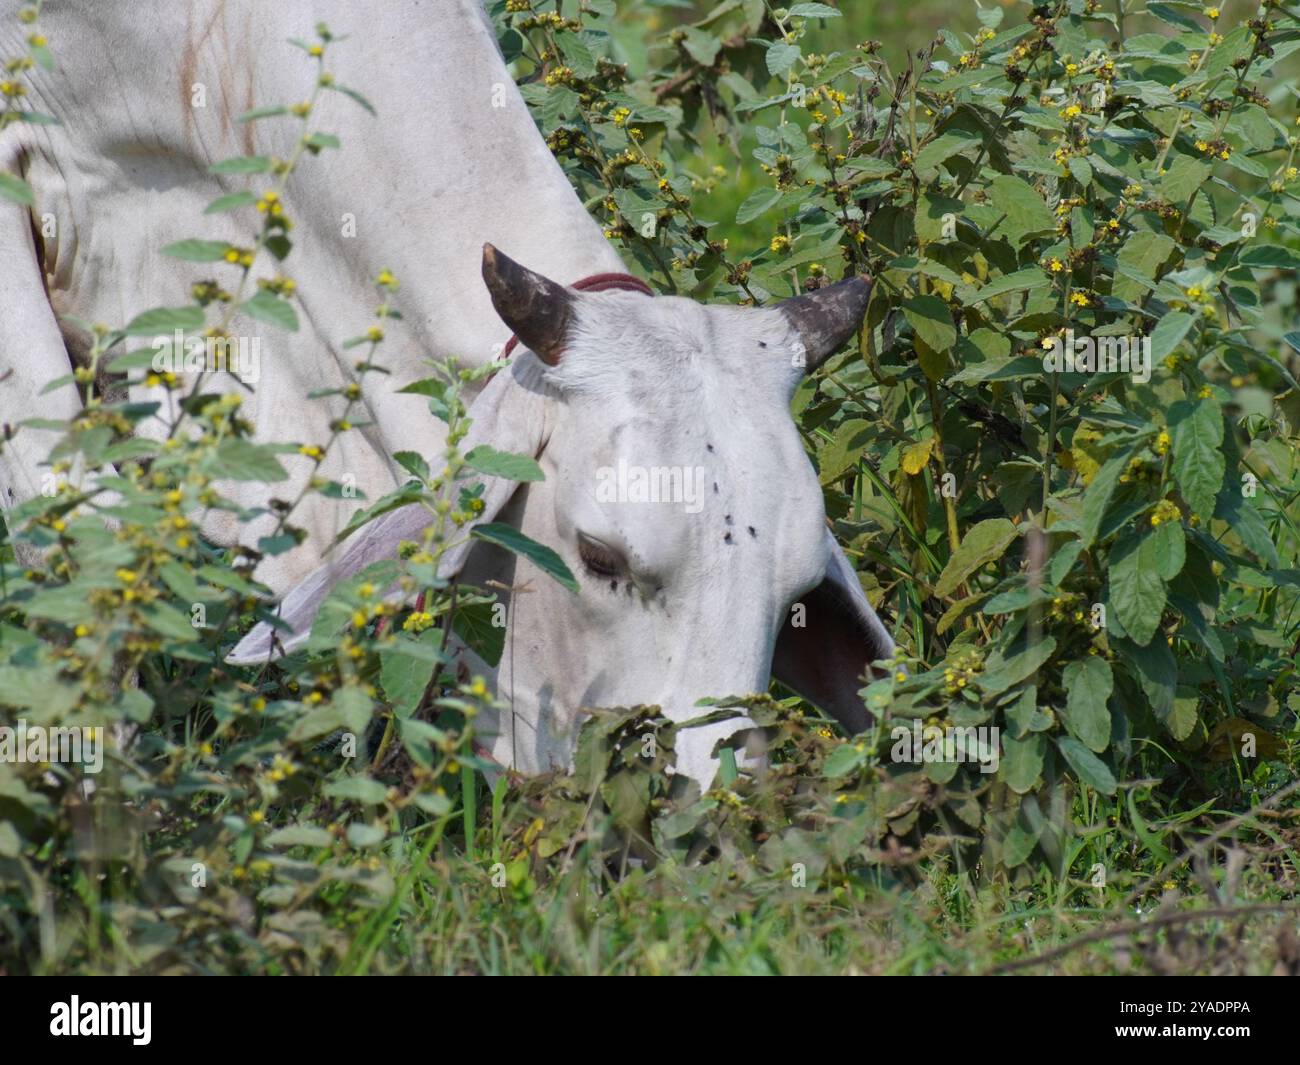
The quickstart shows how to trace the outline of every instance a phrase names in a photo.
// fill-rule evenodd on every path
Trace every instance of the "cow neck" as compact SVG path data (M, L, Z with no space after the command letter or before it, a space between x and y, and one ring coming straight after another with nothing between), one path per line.
M631 274L615 272L604 272L585 277L573 283L570 287L578 291L591 291L595 292L617 290L637 292L653 298L654 292L647 283ZM503 349L503 357L509 356L520 342L516 335L512 335Z

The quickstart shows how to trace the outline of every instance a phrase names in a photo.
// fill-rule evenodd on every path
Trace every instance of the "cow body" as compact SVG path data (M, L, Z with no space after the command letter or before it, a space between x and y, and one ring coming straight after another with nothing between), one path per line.
M492 360L508 336L477 275L481 246L489 239L564 281L622 267L540 138L501 58L478 0L385 3L382 19L360 19L357 6L337 0L264 4L219 0L50 5L42 26L60 60L57 72L36 77L32 106L59 118L62 126L13 126L0 143L0 166L23 174L36 191L36 233L53 217L53 235L36 246L25 211L0 205L0 372L15 371L0 388L0 422L73 415L78 404L72 387L35 399L45 383L66 374L89 347L89 335L56 315L119 327L149 308L185 304L191 282L212 276L234 291L236 267L176 262L157 253L167 243L194 236L246 245L257 224L250 211L204 217L208 202L248 185L248 178L210 176L209 165L236 155L290 156L301 124L289 116L240 124L237 116L256 106L307 99L316 67L285 39L307 36L318 20L351 37L331 50L329 66L339 83L358 87L377 105L378 119L338 93L323 93L312 126L340 135L344 150L304 159L286 194L295 250L283 266L301 296L300 332L290 334L242 317L231 332L260 339L260 380L245 409L260 439L324 444L336 406L303 402L308 391L346 384L356 355L340 345L373 324L376 272L387 267L401 280L401 322L391 322L378 362L392 371L391 387L366 389L368 428L342 436L320 473L352 482L371 501L401 482L393 451L439 452L443 430L419 396L398 394L400 386L429 375L426 359L454 358L471 367ZM358 503L311 495L294 518L309 533L306 545L264 563L257 576L280 592L313 567ZM25 430L13 452L0 456L0 498L6 509L41 491L39 462L56 437ZM204 529L218 543L256 542L274 519L239 526L226 517ZM294 498L313 467L308 459L288 459L293 482L275 487L281 498ZM265 505L264 485L231 483L221 487L245 506ZM130 398L167 402L167 393L140 385ZM139 431L162 436L166 427L152 419ZM260 277L275 272L270 255L264 255Z

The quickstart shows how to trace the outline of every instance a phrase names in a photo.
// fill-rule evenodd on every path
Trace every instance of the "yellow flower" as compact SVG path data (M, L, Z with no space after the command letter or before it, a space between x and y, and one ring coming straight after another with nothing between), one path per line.
M786 251L790 245L790 241L788 237L784 235L776 235L771 240L769 244L769 249L774 253L780 253Z
M133 583L137 580L138 574L130 569L122 568L116 569L116 575L119 580L128 585Z
M1077 292L1071 294L1070 300L1075 306L1084 307L1088 306L1090 302L1089 297L1085 294Z
M314 459L320 459L323 455L322 449L315 445L301 445L299 448L300 455L301 454Z
M1217 20L1220 16L1220 9L1216 6L1211 6L1203 9L1203 14L1213 20Z
M1052 258L1049 263L1049 270L1054 273L1058 273L1064 270L1064 264L1057 258Z

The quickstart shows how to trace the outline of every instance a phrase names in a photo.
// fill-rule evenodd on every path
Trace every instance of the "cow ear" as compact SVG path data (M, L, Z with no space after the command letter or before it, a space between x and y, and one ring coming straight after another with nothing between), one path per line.
M894 642L868 602L852 566L828 529L825 534L830 542L830 560L824 580L793 607L779 635L773 660L772 673L777 679L833 716L853 735L863 731L872 722L859 692L872 674L872 663L894 656Z
M818 367L858 331L866 312L872 287L870 280L855 276L824 288L781 301L777 306L797 332L803 348L805 372L810 372Z
M429 510L414 503L380 516L329 551L323 563L287 592L275 613L287 628L259 622L231 651L225 661L235 665L257 664L294 651L305 644L318 611L333 588L376 562L396 558L402 540L419 541L432 520ZM472 424L461 446L463 454L484 443L498 450L539 456L545 444L545 392L536 379L517 363L495 375L468 409ZM496 519L519 486L517 482L484 475L483 510L465 530ZM467 538L446 552L440 561L439 576L450 579L460 572L477 541ZM400 590L389 589L388 599L400 600Z

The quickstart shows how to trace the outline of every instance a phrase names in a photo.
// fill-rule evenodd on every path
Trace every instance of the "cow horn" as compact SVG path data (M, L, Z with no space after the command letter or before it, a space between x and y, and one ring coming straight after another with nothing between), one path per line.
M524 267L488 243L483 246L482 275L498 315L513 331L520 341L533 351L548 365L556 367L563 351L572 311L573 295L568 289Z
M805 372L814 370L856 333L866 312L872 286L870 280L856 276L824 288L782 301L777 305L797 332L804 347Z

